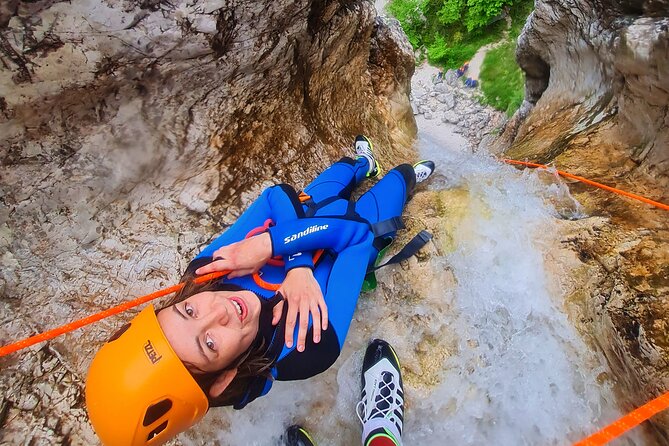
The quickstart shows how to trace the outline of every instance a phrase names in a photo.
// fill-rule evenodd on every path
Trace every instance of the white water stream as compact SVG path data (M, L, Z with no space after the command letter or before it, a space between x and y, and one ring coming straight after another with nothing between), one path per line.
M568 444L602 427L602 420L611 420L620 415L609 385L597 383L597 374L609 371L599 356L589 351L564 313L563 301L566 296L550 294L552 279L543 257L555 236L553 228L557 213L544 198L555 192L543 184L534 172L519 173L486 155L473 155L466 149L449 147L444 138L452 138L445 127L441 134L419 132L421 155L438 161L438 172L445 176L447 185L463 187L469 191L468 215L454 234L457 249L447 257L457 281L453 304L455 311L449 329L459 333L458 353L444 363L443 380L431 395L431 400L424 400L414 409L419 420L434 418L431 414L444 413L440 421L413 433L407 432L407 444L498 444L503 445Z

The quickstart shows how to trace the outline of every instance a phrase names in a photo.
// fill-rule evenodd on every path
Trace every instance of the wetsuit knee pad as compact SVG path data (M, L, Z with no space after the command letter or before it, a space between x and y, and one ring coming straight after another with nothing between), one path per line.
M344 156L338 161L337 162L351 165L355 165L356 163L356 161L350 157Z
M404 179L407 191L407 195L411 194L416 184L415 172L412 165L404 163L398 166L393 169L399 173Z

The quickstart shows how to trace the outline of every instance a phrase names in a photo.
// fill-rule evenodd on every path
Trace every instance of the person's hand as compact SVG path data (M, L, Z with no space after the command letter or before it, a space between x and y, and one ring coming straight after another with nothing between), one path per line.
M206 265L197 269L195 273L199 275L220 271L231 271L228 275L229 278L237 277L255 273L270 260L272 252L271 239L269 233L263 233L220 248L213 253L213 261Z
M279 291L284 297L285 302L288 306L288 310L285 331L285 344L288 348L292 347L294 339L294 329L299 312L299 324L297 346L299 352L304 351L310 313L312 315L313 325L313 339L314 343L320 342L321 330L327 330L328 324L328 314L327 309L320 286L314 277L311 269L307 267L298 267L289 271ZM272 324L276 325L281 318L284 300L274 307Z

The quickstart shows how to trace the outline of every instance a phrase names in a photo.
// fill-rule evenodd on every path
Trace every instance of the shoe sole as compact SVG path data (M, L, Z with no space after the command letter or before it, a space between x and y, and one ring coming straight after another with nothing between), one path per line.
M382 172L381 168L377 160L375 158L375 173L373 174L369 174L368 173L367 178L373 179L371 178L376 178L380 176Z

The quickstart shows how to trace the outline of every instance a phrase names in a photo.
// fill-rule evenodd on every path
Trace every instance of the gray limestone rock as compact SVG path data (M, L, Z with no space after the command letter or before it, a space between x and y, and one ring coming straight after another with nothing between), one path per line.
M458 124L461 120L461 115L453 111L448 111L443 114L442 118L442 122L454 124Z
M443 104L443 108L444 110L448 110L452 109L455 105L455 99L453 95L451 94L440 94L437 98L438 101Z
M566 3L555 0L543 0L538 2L518 40L517 59L526 76L526 99L548 116L552 111L579 104L586 122L572 123L577 133L583 125L591 126L614 115L625 143L638 149L630 156L654 175L664 177L663 181L669 184L669 130L666 124L666 106L669 102L669 44L669 3L665 0L642 0L631 2L578 0ZM525 131L518 129L520 136Z

